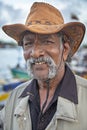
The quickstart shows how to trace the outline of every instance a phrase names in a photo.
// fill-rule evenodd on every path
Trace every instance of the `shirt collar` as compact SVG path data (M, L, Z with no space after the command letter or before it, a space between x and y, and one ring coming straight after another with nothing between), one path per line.
M66 65L65 74L60 84L61 85L61 89L59 94L60 96L69 100L76 104L78 104L77 88L76 81L76 80L74 75L70 68Z
M24 97L29 95L31 97L28 99L32 100L35 96L36 98L36 96L38 93L38 85L37 80L33 79L30 84L26 87L20 96L21 97L23 98Z
M55 97L54 95L53 100L56 100L58 97L58 95L71 101L76 104L78 104L77 91L77 89L75 77L74 75L68 66L66 65L65 73L63 78L57 88L55 92ZM30 95L30 98L28 99L32 100L35 96L36 97L37 94L38 96L38 87L39 89L38 85L37 80L33 79L35 80L32 80L30 84L27 86L23 92L20 97L24 97Z

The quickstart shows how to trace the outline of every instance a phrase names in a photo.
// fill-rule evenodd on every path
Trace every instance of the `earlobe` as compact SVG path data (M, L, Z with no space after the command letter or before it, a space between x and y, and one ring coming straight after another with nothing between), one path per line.
M70 47L69 43L65 42L67 43L64 43L63 56L63 60L66 61L68 56L70 52Z

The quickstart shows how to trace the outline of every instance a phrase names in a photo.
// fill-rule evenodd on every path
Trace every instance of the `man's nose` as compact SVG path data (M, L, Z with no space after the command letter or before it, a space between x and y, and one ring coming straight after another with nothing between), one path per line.
M31 51L30 56L34 58L37 58L44 55L44 51L42 47L39 45L34 45L34 46Z

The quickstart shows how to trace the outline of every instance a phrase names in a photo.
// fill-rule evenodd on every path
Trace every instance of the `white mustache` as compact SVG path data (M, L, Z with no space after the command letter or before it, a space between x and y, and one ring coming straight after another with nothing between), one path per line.
M48 63L46 64L51 65L53 61L51 57L42 57L38 58L30 58L28 61L30 65L37 63L43 62L44 63Z

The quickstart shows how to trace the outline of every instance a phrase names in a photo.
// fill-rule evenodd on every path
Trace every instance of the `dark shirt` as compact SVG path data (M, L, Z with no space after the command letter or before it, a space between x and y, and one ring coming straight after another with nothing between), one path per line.
M76 104L78 104L77 92L76 83L75 77L71 70L70 70L68 66L66 66L65 73L63 78L60 83L57 87L53 97L45 112L43 113L41 113L40 106L40 99L38 90L39 86L38 85L37 80L34 79L25 89L22 94L21 97L26 97L24 96L30 95L29 102L30 111L32 124L32 130L45 130L45 129L52 119L56 111L58 96L64 97L65 98L71 101Z

